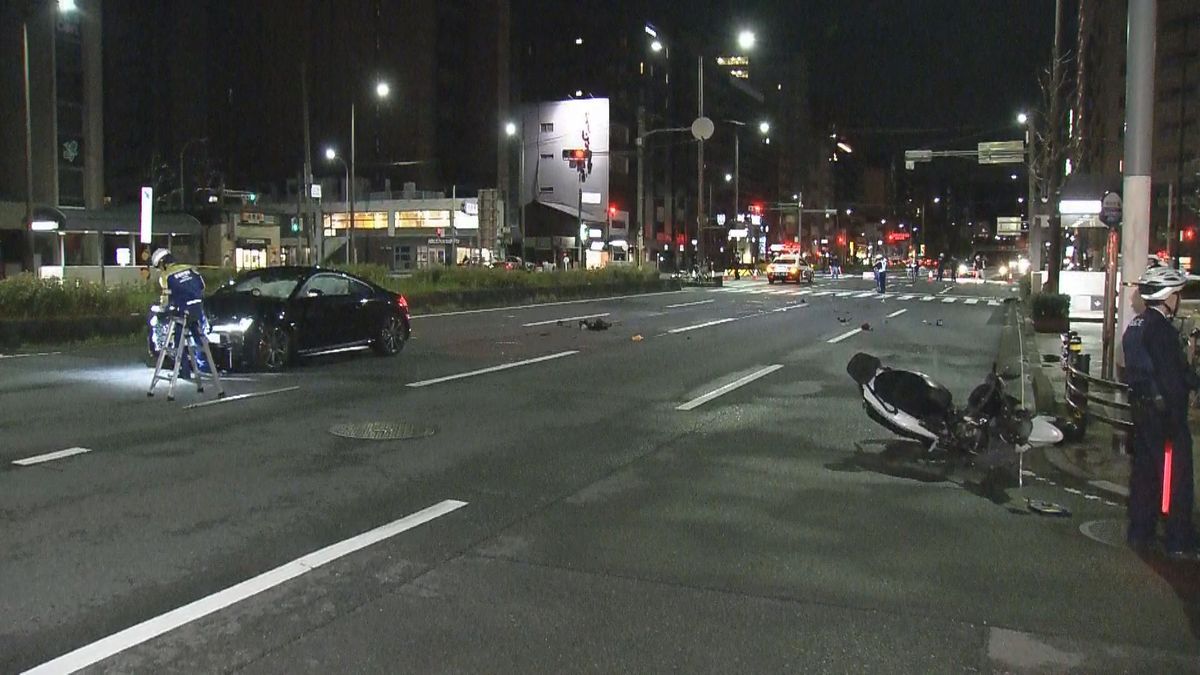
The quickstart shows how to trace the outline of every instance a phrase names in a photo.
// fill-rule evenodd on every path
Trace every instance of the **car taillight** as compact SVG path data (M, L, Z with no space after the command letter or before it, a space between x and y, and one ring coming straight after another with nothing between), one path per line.
M409 312L409 307L406 298L401 294L396 295L396 303L402 312L407 315Z

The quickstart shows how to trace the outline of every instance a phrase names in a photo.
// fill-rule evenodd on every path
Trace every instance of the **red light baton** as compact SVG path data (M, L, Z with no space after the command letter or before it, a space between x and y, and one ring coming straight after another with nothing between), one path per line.
M1171 498L1172 458L1173 454L1173 442L1168 438L1165 443L1163 475L1161 513L1164 515L1169 515Z

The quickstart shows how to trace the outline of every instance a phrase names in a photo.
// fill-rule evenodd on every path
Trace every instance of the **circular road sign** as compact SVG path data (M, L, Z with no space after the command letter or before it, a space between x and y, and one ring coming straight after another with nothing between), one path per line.
M1120 224L1122 217L1122 200L1120 194L1114 192L1110 192L1103 198L1100 216L1100 221L1112 228Z
M709 118L705 117L699 117L691 124L691 132L694 137L699 140L707 140L713 135L715 128L713 121Z

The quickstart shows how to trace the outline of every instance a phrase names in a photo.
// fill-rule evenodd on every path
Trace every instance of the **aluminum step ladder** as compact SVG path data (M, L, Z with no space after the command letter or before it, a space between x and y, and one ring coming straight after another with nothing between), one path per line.
M189 360L199 394L204 392L203 378L204 374L200 368L195 350L198 346L202 350L212 378L218 392L218 399L225 396L219 373L211 352L208 340L200 328L199 322L191 318L190 313L186 311L171 317L169 327L167 342L159 353L154 374L147 393L147 397L153 397L156 384L161 380L169 381L167 400L173 401L180 368L184 358ZM163 374L164 362L169 351L173 356L173 364L168 374Z

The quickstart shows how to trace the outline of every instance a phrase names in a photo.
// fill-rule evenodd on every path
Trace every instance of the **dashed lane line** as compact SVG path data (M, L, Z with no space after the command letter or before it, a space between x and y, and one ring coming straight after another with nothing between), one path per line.
M891 313L886 316L886 318L893 318L898 316L908 311L906 308L905 309L901 309Z
M667 331L670 334L676 334L722 324L738 320L737 317L716 320L679 328L671 329Z
M827 342L830 344L835 344L847 339L863 331L861 327L847 332L843 334L828 340Z
M704 300L692 302L674 304L665 306L665 309L681 308L700 305L707 304L715 302L715 300L710 299L708 300Z
M452 375L409 383L405 386L412 388L417 388L505 370L518 367L561 358L577 354L579 350L570 350L544 356L518 361Z
M757 371L700 396L676 407L676 410L685 411L691 410L705 403L767 375L783 367L783 364L775 364Z
M30 466L80 454L91 452L91 449L80 447L73 447L67 449L35 456L13 461L12 464L22 466Z
M609 312L598 313L553 319L522 324L522 327L533 327L553 324L562 322L583 320L602 317L609 316Z

